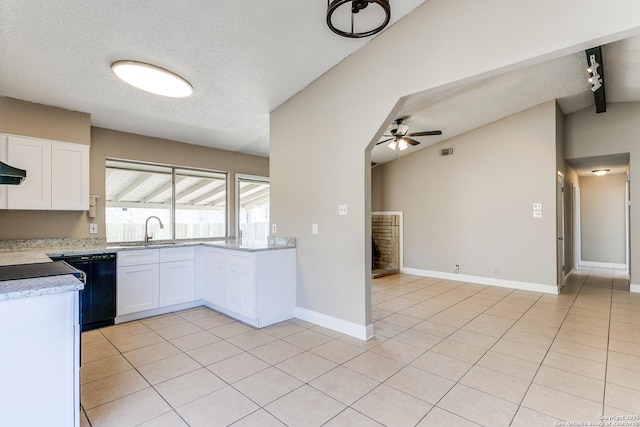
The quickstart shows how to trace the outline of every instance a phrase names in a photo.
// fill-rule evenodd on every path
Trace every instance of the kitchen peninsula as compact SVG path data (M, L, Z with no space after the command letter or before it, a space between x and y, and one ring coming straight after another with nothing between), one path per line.
M99 239L50 239L0 242L0 266L51 262L50 256L117 252L117 286L118 306L117 323L204 305L255 327L262 327L294 317L296 299L295 238L270 238L269 242L254 242L231 239L199 241L156 241L149 244L109 244ZM7 425L26 425L77 426L79 403L78 384L79 350L78 293L83 284L72 275L0 281L0 321L5 326L0 333L3 350L0 354L0 375L3 383L12 386L0 388L0 410ZM40 409L33 412L34 401Z
M67 427L79 425L79 344L79 302L78 291L83 288L83 283L71 273L51 276L0 281L0 334L2 349L0 353L0 378L3 385L0 389L0 411L3 425L41 425Z
M295 238L270 236L268 241L251 241L231 238L212 240L195 240L191 241L173 240L145 242L108 243L101 239L50 239L2 241L0 249L0 265L18 264L50 261L49 256L55 257L63 255L117 252L117 287L118 303L116 323L124 322L202 305L207 306L255 327L262 327L294 317L296 298Z

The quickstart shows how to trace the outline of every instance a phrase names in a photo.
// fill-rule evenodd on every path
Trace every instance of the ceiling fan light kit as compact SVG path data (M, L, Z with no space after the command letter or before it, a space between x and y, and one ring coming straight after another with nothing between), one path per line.
M397 147L401 151L406 150L410 145L415 146L420 144L420 142L410 137L419 136L435 136L443 134L441 130L424 131L420 132L408 133L409 129L408 125L403 124L403 118L399 118L394 121L393 126L390 130L390 134L384 136L389 138L378 142L377 145L389 142L388 148L395 151Z
M388 0L328 0L326 19L327 24L333 32L341 36L349 38L361 38L371 36L379 32L386 27L390 20L391 12L391 8ZM377 26L363 30L356 30L355 27L356 18L361 11L367 8L371 4L378 6L384 13L384 17L381 24ZM334 22L334 13L339 9L344 10L350 7L350 29L341 29L336 26ZM346 5L348 7L341 7Z

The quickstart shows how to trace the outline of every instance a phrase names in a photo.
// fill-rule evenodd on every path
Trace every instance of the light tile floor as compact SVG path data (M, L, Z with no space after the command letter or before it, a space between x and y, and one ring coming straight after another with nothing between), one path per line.
M557 426L559 421L595 424L604 416L629 416L628 425L640 425L640 294L629 294L628 276L616 270L586 269L573 273L560 296L400 274L374 280L372 301L376 338L365 342L295 319L258 330L202 307L83 333L81 380L82 426L318 426Z

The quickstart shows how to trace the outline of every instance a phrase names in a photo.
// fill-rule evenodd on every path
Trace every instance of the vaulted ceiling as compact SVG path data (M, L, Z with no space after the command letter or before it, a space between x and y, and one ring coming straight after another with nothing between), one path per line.
M364 46L371 39L349 39L337 36L328 29L325 20L327 1L263 0L221 0L213 2L136 1L114 0L107 2L92 0L2 0L0 8L0 95L90 113L93 126L101 127L263 156L269 154L269 113L349 55ZM442 136L416 137L422 143L400 154L405 155L555 98L565 114L592 106L594 101L586 79L586 55L580 51L565 57L508 72L474 83L410 96L399 113L413 132L440 128ZM194 96L183 99L158 98L123 84L111 73L110 64L121 59L141 60L172 70L187 79L195 88ZM603 47L607 102L640 101L640 38L619 41ZM391 0L393 25L405 15L426 0ZM374 149L372 160L379 163L395 159L398 154L381 145Z

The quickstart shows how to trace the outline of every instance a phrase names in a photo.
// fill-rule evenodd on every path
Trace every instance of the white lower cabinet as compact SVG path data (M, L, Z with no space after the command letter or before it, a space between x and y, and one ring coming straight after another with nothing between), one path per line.
M79 303L78 291L72 291L4 300L0 300L0 346L0 426L30 426L71 427L80 425L79 373L80 347Z
M168 248L122 251L118 252L117 285L117 316L121 316L193 301L195 280L194 269L194 247L181 247L179 248Z
M117 315L129 314L146 310L157 308L159 299L158 291L159 275L159 268L158 264L150 264L152 265L128 266L118 268L117 281L118 285L117 300Z
M189 302L194 300L194 259L184 261L178 261L159 264L159 297L158 306L160 307L182 303Z
M262 327L294 317L296 301L295 262L295 249L288 249L252 252L214 248L205 248L203 253L204 261L204 294L205 304L216 310L256 327Z
M262 327L295 317L296 285L295 248L259 251L253 252L204 246L197 251L198 260L194 246L170 248L129 250L118 252L117 313L116 323L151 316L185 308L185 304L203 304L255 327Z

